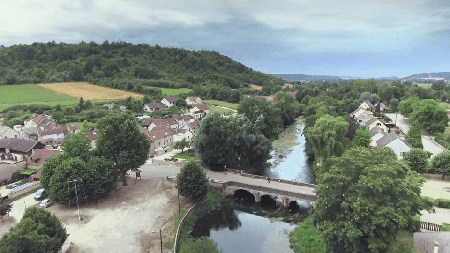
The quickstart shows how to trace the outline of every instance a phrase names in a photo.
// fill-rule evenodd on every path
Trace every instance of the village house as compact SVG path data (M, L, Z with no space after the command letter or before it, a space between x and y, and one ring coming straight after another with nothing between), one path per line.
M114 104L106 104L102 105L104 106L110 111L112 111L114 107Z
M169 118L167 119L146 119L142 122L147 126L148 131L150 131L154 128L166 127L173 128L177 128L178 126L178 122L173 118Z
M189 141L191 141L193 136L193 133L190 131L186 129L175 129L171 128L171 130L173 134L173 139L174 143L182 140L185 139Z
M5 125L0 124L0 139L30 139L19 132Z
M382 129L378 127L373 127L369 132L372 137L371 136L371 141L370 146L375 147L377 147L377 143L376 142L387 134L387 133L382 130Z
M369 101L367 100L363 101L362 104L358 107L362 108L366 110L370 110L374 111L375 110L375 106Z
M363 125L368 121L374 117L373 113L364 109L359 107L355 111L350 114L353 116L354 116L359 124Z
M47 130L41 131L38 134L38 140L42 142L51 142L54 140L64 140L65 136L69 134L69 130L66 127L60 126L59 127Z
M196 130L198 126L198 121L196 121L189 123L187 126L187 130L193 133L194 135L196 132Z
M78 125L70 125L69 127L68 125L69 134L75 133L79 133L80 131L80 126Z
M86 134L91 141L91 147L94 148L96 147L96 143L99 137L100 136L99 131L98 129L94 129L90 131L86 133Z
M172 118L176 120L178 124L178 127L176 128L183 128L190 122L192 122L196 119L191 115L174 115Z
M170 150L172 146L173 148L174 142L173 137L173 133L171 129L166 127L161 127L163 128L156 128L152 130L147 133L147 137L150 143L150 155L157 155L165 153Z
M199 97L194 96L190 97L187 97L185 101L187 102L185 103L189 105L198 104L203 104L202 99Z
M42 131L53 129L59 126L55 121L53 121L49 115L41 114L34 114L32 117L24 121L24 130L27 134L31 135L35 135Z
M160 102L163 104L169 107L174 106L176 103L176 99L177 101L176 97L170 96L171 97L166 97Z
M44 149L45 145L38 141L22 139L2 139L0 142L0 161L8 161L18 162L26 160L33 155L37 149Z
M197 120L203 117L204 117L205 113L209 113L210 111L210 109L208 105L204 104L199 104L193 107L190 111L192 116Z
M380 112L381 112L386 109L388 109L388 108L384 103L380 103Z
M160 103L152 103L148 104L144 105L144 106L143 110L147 112L152 112L157 111L162 109L166 109L169 107L164 104Z
M381 129L385 132L387 132L389 131L388 127L386 127L383 123L383 122L376 118L371 118L373 119L368 120L365 124L366 127L370 130L375 127L379 127Z
M46 160L52 156L60 154L61 152L62 151L58 150L38 149L37 149L34 154L34 155L29 158L28 158L26 163L29 168L36 169L41 169ZM40 174L40 171L37 172Z
M391 148L392 149L393 149L397 156L397 157L401 158L405 152L406 152L410 151L412 147L407 141L402 139L394 132L390 132L381 138L376 142L378 147L382 147L386 146Z

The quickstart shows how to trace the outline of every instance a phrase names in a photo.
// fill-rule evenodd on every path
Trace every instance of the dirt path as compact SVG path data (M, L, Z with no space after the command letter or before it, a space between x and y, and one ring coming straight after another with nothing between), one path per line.
M154 247L156 243L146 240L152 233L152 231L159 231L159 228L163 226L164 222L171 217L178 208L176 202L170 200L177 196L177 190L174 188L175 184L158 178L144 178L141 180L136 180L136 185L134 179L129 180L129 186L123 187L118 191L114 191L101 203L90 203L88 208L85 203L80 206L81 211L82 221L79 222L76 205L70 208L66 207L61 207L56 204L47 209L56 214L66 227L69 235L68 242L74 242L75 247L71 252L76 253L81 252L86 253L109 252L113 253L140 252L160 252L147 249Z

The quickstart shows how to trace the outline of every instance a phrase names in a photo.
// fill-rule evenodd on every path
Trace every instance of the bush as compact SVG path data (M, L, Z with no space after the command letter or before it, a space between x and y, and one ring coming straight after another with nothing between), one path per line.
M194 200L203 200L207 196L208 188L208 179L206 178L206 174L203 168L200 163L194 160L192 160L187 162L178 175L178 181L179 191L182 196L190 198Z
M325 252L325 244L322 236L320 232L313 224L313 217L309 217L290 233L289 236L290 248L292 248L294 252L298 253L302 252L316 252L318 253Z
M444 199L440 199L436 200L436 206L440 208L449 208L450 210L450 200Z
M443 231L450 231L450 224L448 223L443 223Z
M180 253L219 253L219 250L216 242L215 242L211 239L207 237L202 237L197 239L193 238L188 239L181 245L180 249Z

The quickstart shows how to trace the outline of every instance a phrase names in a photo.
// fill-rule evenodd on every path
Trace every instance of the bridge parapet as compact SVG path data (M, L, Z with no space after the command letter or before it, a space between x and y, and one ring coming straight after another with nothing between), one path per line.
M307 183L292 181L281 179L275 179L271 178L271 181L275 182L275 181L277 182L294 185L311 187L312 188L316 187L314 186L316 185ZM246 177L258 179L264 179L264 180L268 177L263 176L245 173L241 173L241 171L232 169L227 169L227 171L235 173L240 173L241 176Z

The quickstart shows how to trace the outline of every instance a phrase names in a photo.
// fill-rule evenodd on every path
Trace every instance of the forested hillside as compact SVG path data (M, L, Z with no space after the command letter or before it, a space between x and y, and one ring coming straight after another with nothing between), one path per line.
M30 45L16 45L8 47L0 46L0 84L12 84L81 81L85 81L111 87L130 90L140 86L150 86L175 88L180 87L191 87L196 84L203 85L217 85L234 89L248 87L248 83L260 85L283 85L283 80L268 74L258 72L214 51L191 51L175 48L166 48L144 44L135 45L124 42L106 42L99 44L94 42L74 44L58 43L52 42L44 43L34 43Z

